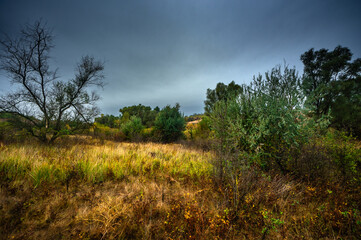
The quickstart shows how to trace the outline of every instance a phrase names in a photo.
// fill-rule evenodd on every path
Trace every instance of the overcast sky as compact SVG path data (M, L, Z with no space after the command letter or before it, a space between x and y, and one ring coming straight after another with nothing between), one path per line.
M237 84L250 83L253 75L264 72L285 61L291 66L295 66L301 75L303 69L299 56L310 48L318 49L322 48L333 49L338 45L349 47L356 57L361 57L361 1L289 0L248 0L131 0L127 1L65 0L0 0L0 31L16 37L23 24L42 19L52 28L56 47L50 52L53 58L54 68L59 68L59 75L65 80L73 78L75 66L82 56L89 54L105 62L105 80L107 84L104 89L99 91L102 98L98 104L102 113L118 115L119 108L140 103L144 105L163 107L168 104L180 103L181 109L186 115L202 112L207 88L214 88L218 82L230 83L233 79ZM4 74L0 72L0 90L1 94L12 88Z

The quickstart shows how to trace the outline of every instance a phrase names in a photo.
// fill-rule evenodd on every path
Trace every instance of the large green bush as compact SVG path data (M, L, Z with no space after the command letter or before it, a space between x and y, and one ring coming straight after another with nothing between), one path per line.
M137 140L135 141L141 140L141 135L143 128L144 130L144 124L143 126L141 118L135 116L131 116L129 121L124 124L123 125L121 129L122 131L129 140Z
M218 101L211 113L212 127L220 141L221 151L231 153L239 153L243 156L246 154L253 157L242 160L249 160L244 164L256 163L264 169L277 168L284 172L287 171L287 165L291 155L296 153L300 145L305 141L306 119L301 110L302 98L299 88L299 78L295 70L285 66L283 72L280 66L276 66L271 72L267 72L264 77L260 75L254 78L251 85L242 87L243 90L238 97L224 101ZM239 161L241 157L236 157L235 161Z
M179 139L183 136L183 132L185 128L185 122L184 118L180 112L180 105L176 103L176 106L172 107L168 105L168 106L164 107L159 113L155 121L155 129L156 133L159 137L162 142L171 142L175 141Z

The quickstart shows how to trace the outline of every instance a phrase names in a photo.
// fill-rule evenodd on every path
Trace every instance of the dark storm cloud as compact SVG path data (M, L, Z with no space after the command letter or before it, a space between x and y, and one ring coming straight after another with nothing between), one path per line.
M349 47L356 57L361 57L361 47L359 43L361 18L359 14L360 4L356 1L220 1L213 0L185 1L160 0L146 1L19 1L1 0L0 5L0 30L9 34L16 34L22 24L43 18L54 31L56 48L52 52L54 62L63 78L71 78L76 62L87 53L105 61L105 73L108 84L101 93L103 99L99 104L103 112L117 114L120 107L141 103L153 106L162 106L179 102L186 114L202 111L206 89L215 87L216 83L221 81L227 83L234 80L238 83L248 83L254 74L262 73L285 61L302 72L302 65L299 58L302 53L312 47L332 49L339 44ZM1 86L5 89L7 85L5 77L0 75Z

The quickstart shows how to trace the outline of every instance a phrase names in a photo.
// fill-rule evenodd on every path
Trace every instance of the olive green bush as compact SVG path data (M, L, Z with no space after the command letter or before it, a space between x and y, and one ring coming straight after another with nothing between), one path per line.
M267 170L273 168L277 168L283 172L287 172L287 166L290 156L295 154L306 139L307 119L301 109L302 99L301 91L299 89L299 78L295 70L285 66L282 72L281 66L277 66L263 76L254 77L253 82L248 86L242 86L243 92L235 98L224 101L219 101L215 106L211 115L212 127L216 135L220 140L221 151L231 153L241 153L242 159L236 157L238 161L242 161L246 165L256 163L262 168ZM251 157L244 158L245 154Z
M179 139L183 136L183 132L185 128L185 122L184 118L180 112L180 105L178 104L177 103L175 107L170 107L169 105L163 108L159 113L155 121L155 135L158 136L160 141L165 142L171 142L175 141Z
M121 129L123 133L124 133L128 140L137 141L141 140L141 134L144 128L144 126L142 123L142 122L141 118L135 116L131 116L129 121L124 124L123 125Z

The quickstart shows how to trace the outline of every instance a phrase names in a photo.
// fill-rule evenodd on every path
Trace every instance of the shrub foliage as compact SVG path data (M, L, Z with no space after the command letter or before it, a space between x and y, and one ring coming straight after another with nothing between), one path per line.
M183 132L185 128L185 122L184 118L180 112L180 106L181 105L177 104L173 107L169 106L169 105L162 109L159 113L155 121L155 129L159 137L162 142L170 142L175 141L179 139L183 136Z

